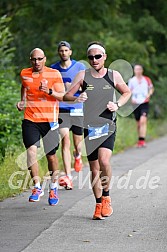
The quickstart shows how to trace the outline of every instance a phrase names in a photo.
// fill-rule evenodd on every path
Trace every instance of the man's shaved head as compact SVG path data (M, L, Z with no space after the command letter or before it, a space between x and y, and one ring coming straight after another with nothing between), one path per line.
M32 57L34 53L38 52L42 55L45 56L44 51L43 50L39 48L37 48L33 49L30 53L30 59Z
M30 53L30 59L33 69L34 72L42 72L44 67L45 67L46 59L45 55L43 50L39 48L37 48L33 49Z

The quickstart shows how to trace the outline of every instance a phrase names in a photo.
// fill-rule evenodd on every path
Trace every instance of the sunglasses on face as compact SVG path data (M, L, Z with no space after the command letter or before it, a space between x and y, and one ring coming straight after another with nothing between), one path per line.
M32 62L41 61L45 58L45 55L42 59L41 57L35 58L30 58L30 59Z
M102 58L103 55L101 54L95 54L97 55L92 56L94 55L88 55L88 59L90 60L94 60L94 59L98 60L98 59Z

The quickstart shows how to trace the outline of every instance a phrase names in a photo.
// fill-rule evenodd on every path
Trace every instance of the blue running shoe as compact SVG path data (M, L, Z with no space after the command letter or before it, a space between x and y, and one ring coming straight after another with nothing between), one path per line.
M32 194L29 198L29 201L32 202L36 202L40 200L40 197L44 195L44 191L40 188L34 187L33 191L32 189Z
M54 206L57 204L58 204L59 200L58 195L58 189L56 188L52 189L51 189L49 194L49 198L48 199L49 205Z

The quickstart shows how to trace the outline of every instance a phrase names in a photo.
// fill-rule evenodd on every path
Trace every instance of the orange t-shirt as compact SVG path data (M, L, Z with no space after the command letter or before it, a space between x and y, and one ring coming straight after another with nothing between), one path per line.
M24 118L33 122L57 122L58 120L59 106L59 101L54 97L45 93L45 92L39 90L40 82L44 79L48 81L47 86L57 92L64 92L64 84L61 75L57 70L46 67L44 67L44 71L42 73L34 72L33 72L32 68L23 69L20 74L22 82L23 87L26 88L26 107L24 113Z

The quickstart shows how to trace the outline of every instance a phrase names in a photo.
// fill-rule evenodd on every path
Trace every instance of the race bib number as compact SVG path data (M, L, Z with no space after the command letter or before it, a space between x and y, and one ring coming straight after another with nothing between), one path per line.
M83 109L81 108L74 108L70 109L70 116L83 116Z
M109 125L108 123L100 127L94 127L88 126L88 134L89 140L97 139L103 137L103 136L107 136L109 133Z

